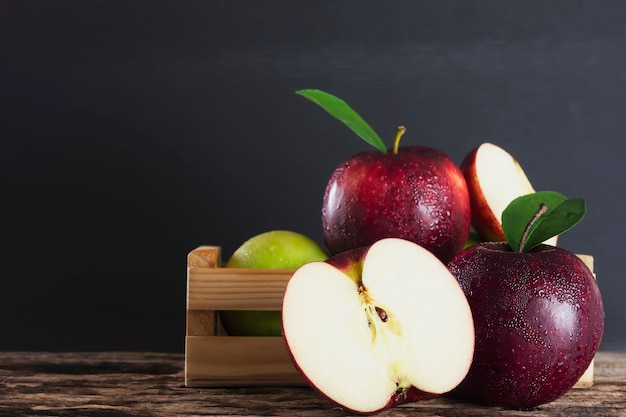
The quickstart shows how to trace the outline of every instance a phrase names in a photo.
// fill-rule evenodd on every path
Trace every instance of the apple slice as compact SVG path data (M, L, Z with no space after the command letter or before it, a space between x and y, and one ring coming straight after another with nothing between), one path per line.
M461 169L465 177L470 196L472 219L472 225L483 241L506 241L501 222L502 212L515 198L536 192L518 161L502 148L487 141L471 151L464 159L461 164ZM557 242L557 235L544 243L555 246Z
M433 397L451 390L461 382L471 365L474 345L474 325L469 305L458 283L444 264L430 252L417 244L397 238L385 238L368 247L350 250L336 255L324 262L311 262L298 269L288 283L283 302L283 334L294 365L309 383L329 399L347 410L358 413L372 413L397 405Z

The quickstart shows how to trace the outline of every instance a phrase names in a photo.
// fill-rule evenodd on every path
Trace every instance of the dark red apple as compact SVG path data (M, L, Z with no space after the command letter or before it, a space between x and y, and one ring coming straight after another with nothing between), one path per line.
M516 408L529 408L555 400L572 388L590 364L600 344L604 327L604 313L601 295L594 276L581 259L569 251L544 244L535 247L527 252L515 252L505 243L479 243L463 251L447 265L459 282L469 302L474 319L476 336L474 358L469 373L456 392L466 399L483 404Z
M367 246L382 238L397 237L417 243L434 253L442 262L447 262L462 249L469 235L471 216L468 188L462 173L453 160L443 152L432 148L418 146L396 147L385 153L377 151L365 152L354 155L338 166L329 179L323 199L322 216L325 243L332 254L363 246Z

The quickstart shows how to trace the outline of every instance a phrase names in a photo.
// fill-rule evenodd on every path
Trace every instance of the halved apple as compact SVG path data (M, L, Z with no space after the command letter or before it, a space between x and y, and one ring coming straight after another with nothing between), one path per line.
M501 218L504 210L514 199L523 195L534 193L534 189L518 161L506 151L499 146L486 142L471 151L464 159L461 164L461 169L465 177L470 196L472 219L472 225L483 241L505 241L506 238L502 229ZM557 236L545 242L552 245L557 245Z
M312 262L298 269L288 283L283 302L283 334L294 365L311 385L336 404L355 413L372 413L397 405L433 397L451 390L461 382L471 365L474 345L474 329L471 311L460 286L444 264L430 252L417 244L397 238L386 238L378 241L369 247L350 250L336 255L324 262Z

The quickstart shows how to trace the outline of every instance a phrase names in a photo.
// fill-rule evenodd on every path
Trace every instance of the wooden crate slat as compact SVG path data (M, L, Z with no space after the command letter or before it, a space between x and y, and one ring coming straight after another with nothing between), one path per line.
M216 336L201 337L187 336L186 341L186 386L243 386L266 385L305 385L305 381L293 366L289 358L285 344L281 337L248 337Z
M212 336L217 334L218 330L218 320L216 311L208 310L187 310L187 325L186 336Z
M217 246L201 246L188 253L187 260L187 267L194 267L215 268L221 266L221 247Z
M268 270L237 268L199 268L193 267L188 269L188 279L187 308L193 310L260 310L277 311L282 309L282 299L288 281L294 270L266 269Z

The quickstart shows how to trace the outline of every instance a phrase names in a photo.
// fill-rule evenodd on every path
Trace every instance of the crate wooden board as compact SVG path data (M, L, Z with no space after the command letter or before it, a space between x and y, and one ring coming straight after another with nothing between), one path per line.
M221 327L216 311L221 310L256 310L281 311L283 295L288 281L294 270L226 268L221 267L221 248L217 246L201 246L190 252L187 258L187 311L185 347L185 384L190 387L242 386L272 385L277 386L306 385L305 380L301 377L292 364L282 337L236 337L226 335ZM576 384L576 388L590 387L593 383L593 362L587 371ZM593 256L579 255L589 268L593 271Z

